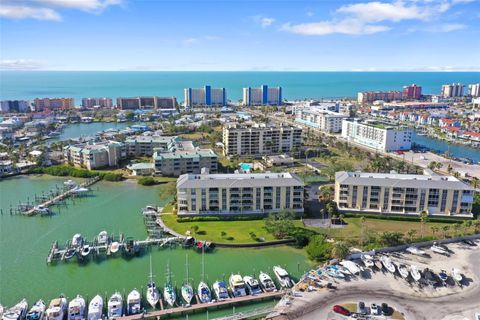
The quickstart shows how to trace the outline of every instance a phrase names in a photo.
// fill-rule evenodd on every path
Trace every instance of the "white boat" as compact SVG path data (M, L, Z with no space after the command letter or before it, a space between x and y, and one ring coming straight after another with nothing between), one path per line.
M71 191L74 193L79 194L88 192L89 190L88 188L80 187L76 187Z
M198 286L198 294L200 302L201 303L210 303L212 300L211 295L211 291L208 285L203 281L201 281Z
M65 187L66 186L69 187L73 187L77 186L77 183L74 181L70 179L64 182Z
M81 253L82 257L86 257L91 253L92 249L88 244L86 244L82 246Z
M435 241L431 247L431 250L436 253L448 256L449 254L449 253L445 248L445 247L438 245Z
M273 271L277 278L281 286L284 287L288 288L292 286L292 281L287 271L283 268L279 266L274 266L273 269Z
M176 291L172 283L171 278L170 266L168 262L167 265L167 269L166 282L164 286L164 299L167 303L168 305L172 307L175 305L176 301Z
M86 307L85 300L82 296L78 295L74 299L70 301L68 308L68 320L83 320L85 319L85 315Z
M46 306L43 300L39 300L31 307L26 316L26 320L42 320L44 316L46 308Z
M47 310L46 311L46 320L63 320L67 311L67 300L65 297L61 296L58 298L52 299Z
M120 243L115 241L111 243L110 248L110 252L113 254L117 253L119 251L120 247Z
M3 305L0 304L0 320L2 318L4 313L4 309Z
M109 319L113 319L115 318L122 317L123 313L123 299L120 293L117 292L112 295L108 301L107 308L107 315Z
M188 259L188 255L186 255L186 278L181 288L181 293L182 297L186 304L186 306L189 306L193 298L194 294L193 288L189 281L189 276Z
M407 248L406 247L406 251L412 254L422 256L426 255L426 252L422 250L421 250L414 246L411 246Z
M131 315L140 313L141 311L141 297L140 292L136 289L134 289L128 294L127 299L127 315Z
M342 260L339 264L348 269L349 273L353 274L351 275L356 275L360 274L361 269L359 268L357 264L352 261L348 260Z
M82 246L83 244L83 238L81 234L75 234L72 239L71 246L77 248Z
M233 297L238 297L245 296L247 295L245 286L245 282L240 274L231 274L230 278L229 279L229 287Z
M389 257L385 256L381 256L380 259L380 260L382 263L382 264L389 272L394 273L395 273L396 269L395 266Z
M373 257L367 254L362 254L361 257L361 259L366 268L370 268L374 266L374 262Z
M225 281L216 281L212 286L216 297L218 301L223 301L230 298L227 287Z
M398 266L398 270L402 278L406 279L407 277L408 279L409 273L408 268L404 265L402 264Z
M43 205L39 205L34 207L34 212L38 214L45 215L50 214L51 212L49 208Z
M263 272L260 272L259 277L260 284L264 291L267 292L272 292L277 291L276 285L268 274Z
M154 280L153 282L152 264L151 255L150 258L150 272L149 279L147 284L147 288L146 297L147 301L150 305L152 308L156 308L156 306L160 299L160 294L158 289L156 286Z
M103 230L105 231L101 231L97 237L97 244L100 245L106 245L108 242L108 235L107 231Z
M410 273L414 281L418 282L421 278L421 275L419 271L417 266L415 265L411 265L410 268Z
M451 275L454 280L459 284L461 284L463 279L463 277L459 269L455 268L452 268L452 270Z
M251 276L244 276L243 279L248 290L250 295L254 295L262 293L262 289L261 288L258 280Z
M101 320L103 315L103 299L100 295L96 295L90 302L88 308L88 320Z
M24 299L12 307L8 309L5 310L2 317L2 320L22 320L25 316L27 312L28 307L28 303L26 299Z

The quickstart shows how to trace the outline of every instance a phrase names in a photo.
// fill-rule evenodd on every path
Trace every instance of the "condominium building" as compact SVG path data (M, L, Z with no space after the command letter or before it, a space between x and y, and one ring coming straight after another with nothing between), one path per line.
M113 99L104 97L102 98L83 98L82 101L82 107L85 108L92 108L96 107L105 108L112 108L113 106L112 100Z
M126 109L167 109L171 110L176 108L177 103L175 97L168 97L146 96L141 97L128 97L130 98L121 97L117 98L117 108L125 110Z
M64 147L64 162L79 167L85 168L89 170L105 167L114 167L118 166L121 160L126 158L126 154L124 144L114 141L109 141L105 142L88 144L77 144Z
M469 84L468 87L468 92L469 96L474 97L480 97L480 83L475 83L477 84Z
M126 152L129 157L149 156L153 155L155 150L158 150L164 152L172 151L179 140L177 136L141 136L135 136L129 137L125 140Z
M402 150L410 150L412 142L412 130L407 128L402 128L390 126L374 121L368 121L364 122L358 119L344 119L342 123L342 137L348 141L355 143L380 151L386 152Z
M5 100L0 102L0 112L27 112L31 110L30 108L30 104L28 101L22 100Z
M262 85L261 87L257 88L253 88L249 87L247 88L243 88L243 105L249 106L268 105L275 105L277 106L282 104L282 87L274 87L270 88L266 85Z
M296 122L325 132L332 133L336 133L341 132L342 128L342 120L348 118L348 115L343 114L330 111L321 110L313 109L304 109L296 113L297 115Z
M267 126L263 124L255 124L251 125L227 124L223 126L223 133L224 155L255 156L262 156L266 155L287 153L302 146L302 129L297 127L289 126Z
M203 88L193 89L195 88L184 88L184 99L185 107L194 107L215 106L219 107L227 105L226 88L212 88L208 85Z
M464 94L464 85L459 83L455 84L456 83L454 83L450 84L442 85L441 94L444 97L462 97Z
M258 174L186 174L178 177L177 184L178 215L215 215L264 214L277 213L284 210L288 210L297 213L303 213L304 184L301 178L291 173L262 173Z
M421 98L422 92L422 87L415 84L411 84L413 85L403 87L403 91L402 93L403 99L413 99L417 100Z
M340 210L351 212L368 212L392 214L419 215L423 210L433 216L447 216L471 218L471 213L474 194L473 188L452 176L372 173L356 172L337 172L335 182L335 200Z
M210 172L217 172L218 166L218 158L214 151L210 149L204 149L196 148L184 150L180 149L173 151L165 152L157 151L154 153L153 158L155 169L155 174L165 176L178 176L189 173L194 174L199 174L204 167Z
M371 103L378 100L389 102L402 99L402 92L400 91L369 91L365 92L359 92L358 91L357 98L358 103L363 104Z
M41 111L49 109L57 109L74 108L74 99L72 98L37 98L34 100L35 110L36 112Z

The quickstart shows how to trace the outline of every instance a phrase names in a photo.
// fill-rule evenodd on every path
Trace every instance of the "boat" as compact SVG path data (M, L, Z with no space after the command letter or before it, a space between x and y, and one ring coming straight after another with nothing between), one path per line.
M113 254L117 253L119 251L120 247L120 243L116 241L115 241L110 244L110 253Z
M268 274L263 272L260 272L259 277L260 284L264 291L267 292L272 292L277 291L276 285Z
M198 297L200 301L200 303L209 303L213 300L212 299L211 291L208 285L205 281L205 266L204 257L205 249L203 246L202 251L202 277L197 289L198 295Z
M405 265L401 264L398 266L398 270L402 278L404 278L404 279L408 278L409 274L408 268Z
M103 315L103 299L100 295L96 295L90 302L88 308L88 312L87 316L88 320L101 320Z
M66 187L70 187L72 188L77 186L77 183L74 181L70 179L66 181L65 180L64 184Z
M245 282L243 280L242 276L239 274L231 274L230 278L229 279L229 287L233 297L238 297L245 296L247 295L245 286Z
M394 273L395 273L396 269L395 266L389 257L385 256L381 256L380 259L380 260L382 263L382 264L389 272Z
M76 249L74 248L69 248L71 249L67 249L64 255L64 259L67 260L68 260L75 256L76 252Z
M421 276L420 271L419 271L417 266L415 265L411 265L410 268L410 273L414 281L418 282L421 278Z
M436 253L444 255L449 256L449 253L447 249L443 246L438 245L435 241L431 247L431 250Z
M333 265L326 267L326 271L327 275L328 275L335 278L344 279L345 277L344 273L342 273L338 267L339 266Z
M110 298L108 301L107 308L107 315L109 319L117 318L123 316L123 299L120 293L119 292L115 292Z
M463 279L463 277L459 269L455 268L452 268L452 270L451 275L453 279L458 283L456 284L461 284Z
M273 271L277 278L281 286L282 287L286 287L288 288L292 286L292 281L287 271L283 268L279 266L274 266L273 269Z
M376 259L375 261L374 259L374 264L377 269L382 270L383 268L382 262L380 260Z
M78 248L82 246L83 244L83 238L81 234L75 234L72 239L71 246L74 248Z
M103 230L105 231L101 231L97 237L97 244L100 245L107 245L108 243L108 235L107 231Z
M38 205L33 208L34 212L41 215L47 215L51 213L50 209L47 207L43 205Z
M439 277L443 284L445 285L448 278L448 274L447 273L445 270L441 270L440 274L439 272Z
M412 254L421 256L425 256L426 254L426 252L422 250L421 250L414 246L409 246L411 247L406 248L406 251Z
M357 264L352 261L348 260L342 260L339 264L348 269L349 273L353 275L357 275L360 274L361 269L359 268Z
M72 192L78 194L85 193L91 190L87 189L89 188L81 187L74 187L72 190Z
M248 290L250 295L254 295L262 293L262 289L261 288L258 280L251 276L244 276L243 279Z
M8 309L4 310L3 317L2 315L2 320L22 320L25 316L27 312L28 307L28 303L26 299L24 299L12 307Z
M424 277L428 284L433 286L437 283L436 278L434 274L429 268L425 268L423 272Z
M63 320L65 315L67 311L67 300L64 296L60 296L59 298L52 299L47 310L46 311L46 315L45 319L48 320Z
M151 255L150 258L150 270L149 279L147 284L147 288L146 297L147 301L150 305L152 308L156 308L156 306L160 299L160 294L158 289L156 286L154 280L153 282L152 264Z
M4 309L3 305L0 304L0 320L2 318L4 313Z
M85 319L85 315L86 307L85 300L82 296L78 295L72 300L71 300L68 306L68 320L83 320Z
M367 254L362 254L361 257L361 259L366 268L370 268L374 266L374 261L372 256Z
M173 307L176 301L176 291L172 283L171 278L170 266L168 262L167 265L167 271L166 282L164 288L164 299L170 307Z
M137 314L141 312L141 297L140 292L136 289L134 289L128 294L127 299L127 310L126 308L127 315L132 315Z
M92 248L88 244L84 244L82 247L81 251L81 255L82 257L86 257L92 252Z
M230 298L227 287L227 283L226 285L225 281L217 281L212 285L213 289L218 301L223 301Z
M42 320L44 316L46 308L46 306L43 300L40 299L31 307L26 316L26 320Z
M181 290L181 295L187 306L189 306L194 295L193 287L192 286L189 281L189 277L188 260L188 255L186 255L186 277L185 281L182 285Z

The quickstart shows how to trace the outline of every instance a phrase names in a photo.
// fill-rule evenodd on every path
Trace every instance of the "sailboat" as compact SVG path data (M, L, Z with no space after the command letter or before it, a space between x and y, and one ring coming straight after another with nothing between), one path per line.
M171 276L170 267L169 263L167 263L167 277L166 282L164 288L164 298L168 305L172 307L173 307L176 301L176 292L171 280Z
M206 284L205 279L205 273L204 252L205 248L202 248L202 282L201 280L198 286L198 294L200 302L201 303L208 303L212 301L211 295L211 291L208 285Z
M160 298L160 293L153 280L152 267L152 260L150 255L150 273L148 283L147 282L147 287L146 298L148 302L152 307L153 308L155 308Z
M189 306L193 297L194 294L193 289L189 281L188 256L187 254L186 257L186 280L182 286L181 291L182 298L183 298L186 304L186 306Z

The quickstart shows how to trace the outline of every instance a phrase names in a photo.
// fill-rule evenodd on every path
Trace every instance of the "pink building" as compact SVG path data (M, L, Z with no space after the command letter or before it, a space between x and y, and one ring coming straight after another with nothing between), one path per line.
M413 85L403 87L403 98L406 99L415 99L417 100L421 98L422 87L415 84L411 84Z

